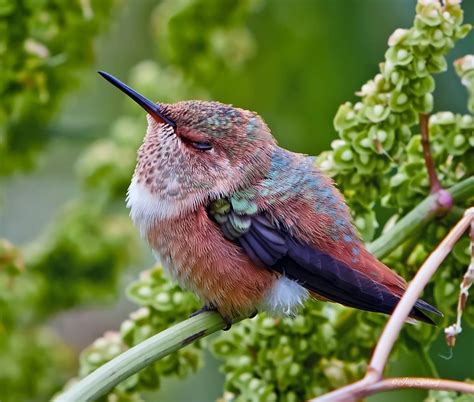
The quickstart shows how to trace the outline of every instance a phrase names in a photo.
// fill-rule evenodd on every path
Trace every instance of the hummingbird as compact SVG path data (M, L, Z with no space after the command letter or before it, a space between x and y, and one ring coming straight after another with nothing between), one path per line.
M186 289L193 291L204 303L203 310L217 310L230 328L233 318L253 315L261 311L278 316L295 314L308 298L332 302L367 311L391 314L406 290L406 281L372 255L357 235L347 205L332 180L315 167L313 158L279 147L268 126L257 113L214 101L189 100L170 104L153 102L108 73L99 71L100 75L135 101L147 112L148 127L137 157L137 164L127 193L127 203L132 220L146 239L168 275ZM419 298L409 315L412 319L434 324L428 313L443 314L434 307Z

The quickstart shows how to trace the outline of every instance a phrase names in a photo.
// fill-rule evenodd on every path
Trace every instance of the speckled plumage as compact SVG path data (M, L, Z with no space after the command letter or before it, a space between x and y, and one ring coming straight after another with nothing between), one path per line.
M215 102L188 101L159 106L162 113L177 124L174 128L148 115L149 128L139 152L136 170L129 189L128 202L132 217L172 277L182 285L198 294L205 303L214 305L226 317L250 313L257 308L276 313L290 313L303 302L309 293L315 298L340 302L358 308L389 313L405 290L406 282L369 253L359 239L352 225L350 215L341 195L332 182L314 167L311 158L278 147L267 126L257 114ZM416 318L428 320L420 310L427 307L421 301L412 314ZM204 141L212 147L206 151L196 149L193 144Z

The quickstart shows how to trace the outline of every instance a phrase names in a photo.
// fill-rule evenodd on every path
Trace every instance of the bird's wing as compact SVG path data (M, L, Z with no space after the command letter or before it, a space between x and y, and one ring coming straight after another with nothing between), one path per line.
M230 240L239 243L251 260L258 265L268 269L274 270L297 282L309 290L331 301L336 302L359 309L390 314L400 299L399 295L394 294L390 289L361 272L354 269L328 254L312 246L300 242L280 225L264 213L258 213L251 215L240 215L234 212L230 201L220 200L228 206L225 214L210 213L213 219L220 225L225 236ZM437 310L420 300L412 313L413 317L423 321L432 322L421 310L427 310L438 314Z

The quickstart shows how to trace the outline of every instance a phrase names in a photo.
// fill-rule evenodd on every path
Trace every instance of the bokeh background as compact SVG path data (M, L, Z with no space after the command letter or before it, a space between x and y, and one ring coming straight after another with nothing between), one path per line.
M236 1L222 0L233 13L220 14L225 7L217 0L200 1L199 7L180 14L187 6L187 1L125 0L103 2L98 13L96 2L74 0L72 6L79 9L76 18L97 18L94 28L78 25L64 40L74 41L77 48L70 51L78 57L72 64L58 58L49 69L64 68L56 88L60 94L42 102L37 113L41 118L28 119L27 111L35 102L26 101L19 108L20 94L4 110L12 107L20 117L4 130L14 130L20 141L13 161L0 153L0 236L21 247L45 280L26 281L17 292L26 294L13 312L14 296L1 302L10 303L7 322L22 331L23 341L2 340L0 358L0 400L44 400L76 371L75 355L107 330L116 328L135 307L125 299L124 289L143 269L153 264L151 256L144 243L126 241L121 253L96 251L104 256L95 259L94 272L83 270L97 285L85 281L76 289L82 274L71 272L80 262L51 260L44 249L82 247L86 250L81 257L85 265L94 247L114 247L94 238L87 240L87 234L107 225L117 244L135 233L126 221L124 180L134 163L134 155L116 148L107 138L138 145L146 118L137 107L97 75L98 69L110 72L156 100L169 101L190 98L212 99L257 111L267 122L281 145L291 150L315 155L328 148L335 135L332 120L340 104L354 98L354 92L377 72L387 45L387 38L397 27L411 27L415 6L415 0L269 0L241 1L239 7L232 6ZM223 378L213 357L207 354L205 366L185 380L165 380L158 394L149 394L149 400L177 400L210 401L222 395ZM21 34L1 31L4 26L12 30L12 23L26 27L33 37L50 23L45 15L33 21L29 7L39 14L52 14L68 3L59 1L14 1L9 10L8 1L0 3L0 36L20 38ZM453 71L452 60L474 50L472 38L461 42L449 56L449 71L436 78L435 110L466 111L465 91ZM441 360L448 352L441 339L433 346L432 355L443 375L474 378L473 330L465 330L451 360ZM44 384L36 384L30 393L24 390L37 368L49 363L40 345L28 351L28 337L39 329L57 338L68 370L49 373ZM98 222L89 228L77 228L77 221L90 219L96 209L105 205L122 226L116 230L117 220ZM416 357L406 354L391 369L394 373L419 374L421 369ZM19 49L1 49L0 80L8 83L8 53ZM403 393L369 398L374 401L421 398L421 393ZM74 237L67 245L50 245L62 229ZM465 21L474 23L474 1L464 1ZM213 29L212 46L199 41L200 35ZM0 90L17 94L27 89L0 86ZM60 29L68 29L68 21L55 21ZM58 269L41 270L47 264L57 264ZM36 359L25 356L36 353ZM44 293L38 296L38 286Z

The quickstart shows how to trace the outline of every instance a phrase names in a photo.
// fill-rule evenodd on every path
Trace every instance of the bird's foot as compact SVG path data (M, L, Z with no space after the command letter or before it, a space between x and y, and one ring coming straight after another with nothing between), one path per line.
M226 325L222 330L225 331L229 331L232 326L233 323L231 318L224 316L221 313L221 316Z
M212 305L204 305L203 307L196 311L191 314L189 318L194 317L202 313L210 311L217 311L217 308L211 304Z
M219 313L218 308L211 304L209 305L205 305L200 309L196 311L190 315L190 318L198 315L205 312L212 311L218 312L221 316L226 325L223 329L224 331L228 331L231 327L233 322L231 318L224 316L223 315Z

